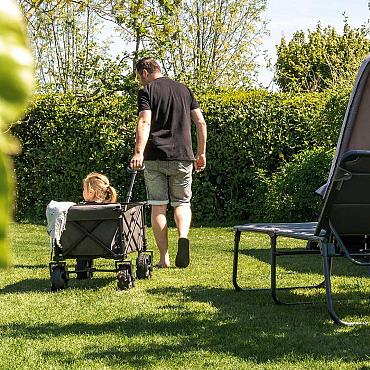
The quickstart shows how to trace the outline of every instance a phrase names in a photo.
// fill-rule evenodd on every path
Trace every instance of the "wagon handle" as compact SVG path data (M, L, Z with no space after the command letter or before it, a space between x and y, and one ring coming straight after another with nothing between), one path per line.
M129 203L131 199L132 195L132 191L134 184L136 176L136 175L138 172L142 172L145 168L144 164L140 169L136 170L133 169L129 166L127 166L126 170L130 175L131 173L131 180L129 188L126 196L125 203Z
M127 166L126 171L131 174L135 173L136 174L137 172L141 172L145 169L145 165L144 165L139 169L135 170L133 169L129 166Z

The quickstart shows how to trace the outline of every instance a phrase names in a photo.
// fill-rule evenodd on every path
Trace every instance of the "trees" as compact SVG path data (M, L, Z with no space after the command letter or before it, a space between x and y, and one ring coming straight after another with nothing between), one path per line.
M323 29L319 23L314 31L309 30L307 35L302 31L297 31L288 43L283 37L277 49L277 61L275 66L276 74L275 81L282 91L321 91L327 88L340 84L352 84L358 68L365 56L370 50L369 29L364 26L357 28L351 28L345 18L342 34L339 34L331 25Z
M177 19L178 14L181 8L181 0L123 0L112 0L113 8L113 15L117 24L121 26L121 32L123 39L132 44L132 71L135 75L134 67L139 57L144 54L149 54L157 58L163 54L166 49L171 48L171 42L179 31Z
M62 0L18 0L28 21L36 62L38 79L43 90L50 88L61 92L87 90L91 91L106 84L107 79L117 85L117 75L134 75L134 66L137 59L144 55L150 55L160 60L165 74L193 85L207 89L216 86L232 87L251 84L256 63L256 52L261 38L266 32L265 23L262 19L262 14L265 9L267 0ZM113 62L107 54L107 44L99 40L100 34L106 25L110 21L119 31L122 38L121 59Z
M257 51L262 36L266 33L265 22L260 17L266 6L266 1L256 0L185 0L183 4L183 11L179 19L180 31L178 35L176 48L169 49L165 56L163 62L177 76L190 76L190 81L193 85L198 84L206 88L217 86L235 87L242 86L250 86L253 79L253 73L257 65L256 60Z
M77 92L86 91L97 91L101 86L108 87L117 83L117 76L126 68L125 59L114 63L106 52L108 42L98 42L98 36L102 26L102 19L108 19L111 15L111 9L106 2L94 0L83 1L73 0L18 0L28 23L28 28L35 56L37 77L42 91L48 90L64 92L71 91Z
M119 22L124 25L131 35L131 41L135 42L135 57L144 53L150 53L155 57L160 60L165 73L199 88L208 89L216 86L233 87L244 85L250 85L256 65L256 53L262 37L266 32L266 25L261 16L266 7L266 0L176 0L172 1L158 0L131 0L116 7Z

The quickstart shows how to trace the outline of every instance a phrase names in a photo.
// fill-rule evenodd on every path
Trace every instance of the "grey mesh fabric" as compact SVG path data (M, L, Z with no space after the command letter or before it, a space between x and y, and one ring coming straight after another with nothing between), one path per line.
M335 169L342 154L350 150L370 150L370 77L370 54L368 54L361 66L358 72L349 101L339 137L336 152L331 167L327 183L315 191L323 197L325 197L328 186L332 178Z
M143 203L133 203L125 204L115 203L113 204L88 204L76 205L70 208L67 219L65 231L63 233L60 241L64 258L85 257L93 257L114 258L114 254L125 254L142 250L145 236L145 229L143 213Z

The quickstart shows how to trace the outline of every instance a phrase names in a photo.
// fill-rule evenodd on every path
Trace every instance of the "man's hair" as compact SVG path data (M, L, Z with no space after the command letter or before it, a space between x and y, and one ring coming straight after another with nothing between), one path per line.
M161 70L159 64L152 58L147 57L139 60L136 64L136 70L139 74L143 74L142 73L145 68L147 70L149 74L151 74L155 72L161 72Z

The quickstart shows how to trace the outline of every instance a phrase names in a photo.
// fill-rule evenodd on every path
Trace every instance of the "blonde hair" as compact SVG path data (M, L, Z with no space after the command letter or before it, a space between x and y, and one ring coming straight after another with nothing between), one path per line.
M83 186L90 190L94 193L93 197L93 201L104 203L115 203L117 200L117 193L115 189L111 186L108 178L104 175L96 172L92 172L85 177L83 181Z

